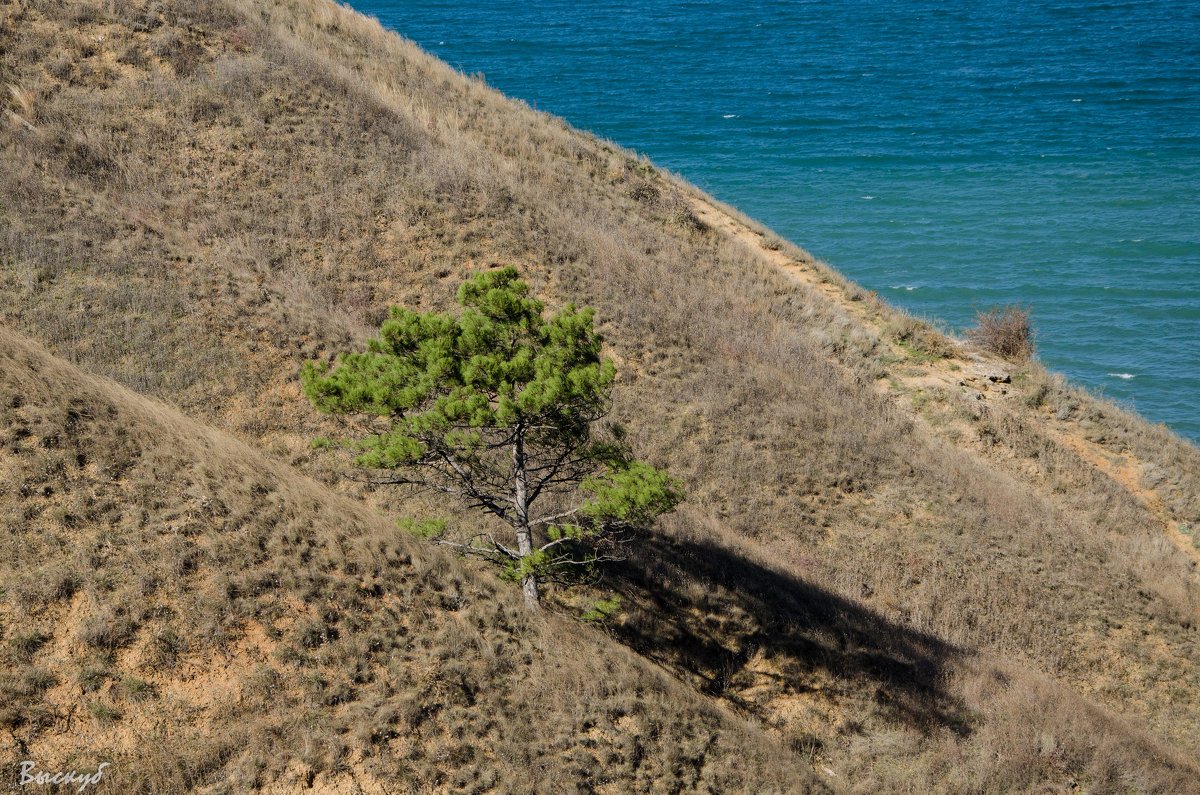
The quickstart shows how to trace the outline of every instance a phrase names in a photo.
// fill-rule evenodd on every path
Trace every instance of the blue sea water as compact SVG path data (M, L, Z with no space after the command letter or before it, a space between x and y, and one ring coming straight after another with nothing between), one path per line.
M483 73L490 85L646 155L758 219L896 304L960 330L971 323L977 310L1012 302L1032 308L1043 363L1200 441L1200 101L1200 3L1195 0L950 2L935 0L753 0L715 3L708 0L574 1L465 3L446 0L351 0L352 4L467 73Z

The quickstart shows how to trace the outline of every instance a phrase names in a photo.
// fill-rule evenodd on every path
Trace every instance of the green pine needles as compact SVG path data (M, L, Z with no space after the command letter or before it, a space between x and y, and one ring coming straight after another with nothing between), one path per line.
M375 481L451 494L504 522L513 533L506 539L486 528L467 541L454 541L437 532L432 534L441 542L501 564L506 577L521 583L528 606L538 607L540 582L575 580L602 562L622 558L626 543L683 499L681 485L664 471L631 457L619 426L600 427L610 408L616 367L601 355L601 338L593 328L593 310L569 305L547 319L514 267L480 273L459 287L460 313L419 313L395 307L365 352L343 354L334 367L309 362L301 373L305 392L321 412L365 417L367 434L348 443L359 452L354 463L374 472Z

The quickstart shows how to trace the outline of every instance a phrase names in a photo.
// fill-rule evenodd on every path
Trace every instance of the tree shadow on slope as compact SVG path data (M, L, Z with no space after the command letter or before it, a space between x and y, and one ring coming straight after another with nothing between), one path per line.
M642 655L680 673L706 694L724 698L750 713L764 713L761 705L774 698L810 693L841 702L869 702L870 708L852 710L855 719L875 715L924 732L947 728L961 736L970 733L968 708L944 689L949 665L965 652L922 632L888 621L877 613L793 576L760 565L716 544L659 537L648 539L635 556L609 572L624 597L629 619L611 630L616 637Z

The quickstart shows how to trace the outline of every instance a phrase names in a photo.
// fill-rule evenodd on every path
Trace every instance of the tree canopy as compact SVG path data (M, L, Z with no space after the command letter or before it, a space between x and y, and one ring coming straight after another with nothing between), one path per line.
M513 538L502 540L489 528L458 542L439 533L437 540L502 564L506 575L521 583L529 606L539 603L539 581L574 579L604 561L621 557L624 544L683 499L681 485L664 471L632 457L619 426L601 423L610 410L616 370L612 361L601 356L602 339L594 328L594 311L569 305L546 318L544 304L533 297L513 267L477 273L457 290L460 313L416 312L395 306L364 352L342 354L334 366L309 362L301 373L305 392L321 412L365 417L367 432L349 443L357 450L356 465L377 472L376 481L451 494L509 525Z

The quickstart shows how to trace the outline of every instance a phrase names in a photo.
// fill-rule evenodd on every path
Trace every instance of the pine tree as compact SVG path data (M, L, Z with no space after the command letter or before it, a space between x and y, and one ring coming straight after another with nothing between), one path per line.
M374 480L455 495L471 507L495 516L512 530L511 540L484 529L468 541L454 541L440 534L437 540L501 564L506 576L521 583L528 607L538 608L540 581L572 579L602 562L622 558L624 545L682 499L680 484L662 470L631 457L619 426L600 427L609 410L616 371L612 361L601 357L601 338L593 328L594 311L569 305L546 319L542 302L532 297L514 267L480 273L459 288L460 313L420 313L394 306L365 352L342 354L334 367L309 362L301 373L305 392L321 412L365 416L369 433L350 442L359 451L354 463L373 472Z

